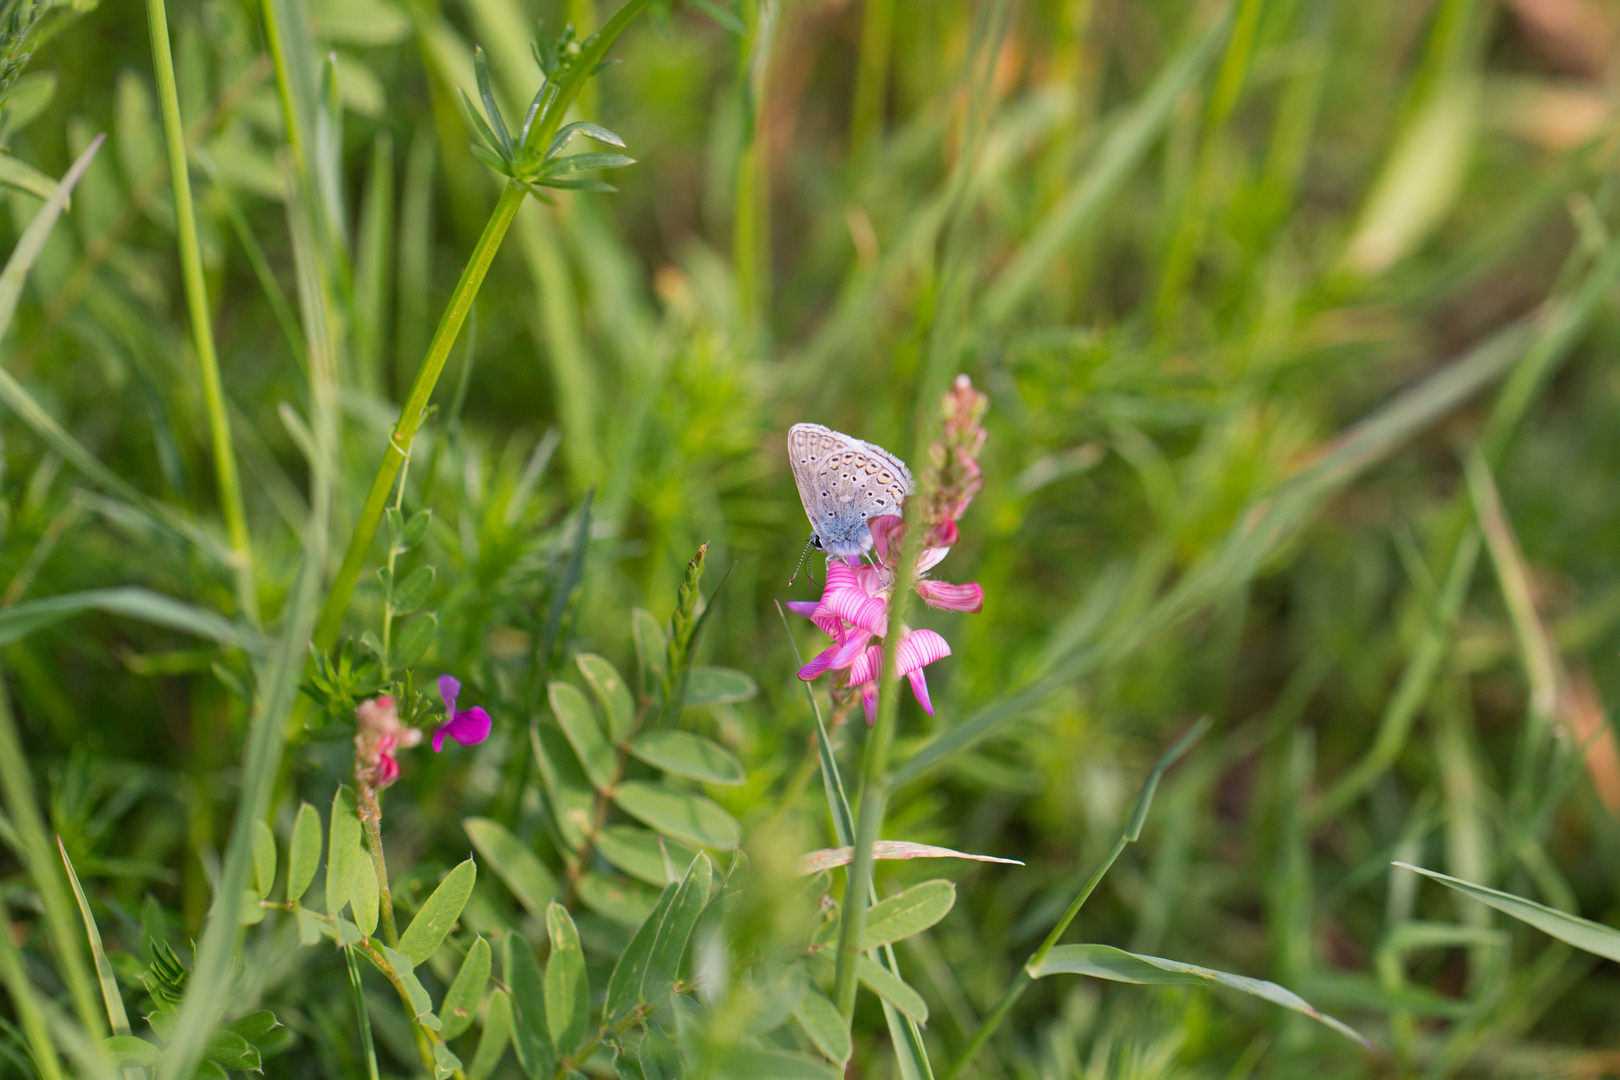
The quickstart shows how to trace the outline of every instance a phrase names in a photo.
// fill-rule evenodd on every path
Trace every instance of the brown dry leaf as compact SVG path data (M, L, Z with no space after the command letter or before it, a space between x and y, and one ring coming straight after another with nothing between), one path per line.
M966 853L952 849L923 844L899 841L877 841L873 846L874 858L897 860L920 858L962 858L976 861L1020 865L1025 865L1018 860ZM798 868L801 877L848 864L853 858L853 847L841 847L820 850L808 853L800 859Z
M1589 0L1510 0L1508 5L1529 38L1553 63L1565 69L1595 78L1602 77L1615 36L1615 20L1605 7Z
M1562 704L1565 720L1578 747L1584 748L1585 763L1600 800L1611 815L1620 819L1620 745L1608 720L1596 686L1584 670L1571 673Z

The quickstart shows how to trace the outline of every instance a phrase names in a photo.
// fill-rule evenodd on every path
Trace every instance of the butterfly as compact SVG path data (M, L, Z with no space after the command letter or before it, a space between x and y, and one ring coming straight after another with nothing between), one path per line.
M874 517L901 513L903 500L913 492L913 477L904 462L880 447L816 424L803 423L792 426L787 437L790 463L804 509L813 529L812 545L835 556L857 559L873 547L869 521Z

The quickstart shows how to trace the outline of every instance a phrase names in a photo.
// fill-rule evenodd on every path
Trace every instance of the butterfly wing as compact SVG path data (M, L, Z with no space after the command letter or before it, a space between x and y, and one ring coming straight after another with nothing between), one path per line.
M873 542L868 524L871 517L900 512L904 498L912 491L912 477L903 462L880 447L815 424L799 424L790 429L788 443L790 462L802 503L820 547L834 555L856 559L870 549Z

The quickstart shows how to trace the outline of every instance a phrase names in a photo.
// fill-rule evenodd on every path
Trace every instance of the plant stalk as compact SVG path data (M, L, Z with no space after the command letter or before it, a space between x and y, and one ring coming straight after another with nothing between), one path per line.
M189 179L185 130L181 120L164 0L146 0L150 36L175 209L177 235L183 282L208 418L218 493L237 577L238 602L245 617L254 624L259 620L251 548L228 414L223 393Z

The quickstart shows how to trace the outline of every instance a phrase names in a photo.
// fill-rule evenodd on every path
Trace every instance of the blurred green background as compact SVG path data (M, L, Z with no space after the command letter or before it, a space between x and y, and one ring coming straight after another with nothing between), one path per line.
M775 600L814 598L809 580L786 584L808 533L784 457L787 426L812 420L884 445L917 466L938 392L960 370L991 396L984 488L941 575L985 586L982 615L920 614L955 650L930 670L936 716L903 706L899 761L966 723L987 736L914 772L892 802L885 835L1026 861L961 869L953 914L901 953L933 1009L928 1042L948 1061L1115 837L1148 764L1201 715L1216 727L1168 779L1140 844L1127 852L1082 918L1084 938L1280 981L1375 1037L1373 1054L1272 1006L1205 990L1042 980L978 1064L984 1075L1028 1077L1620 1075L1615 969L1387 866L1398 857L1605 920L1620 906L1620 766L1607 702L1620 696L1620 472L1620 326L1611 304L1620 7L1602 0L981 0L747 0L685 7L633 26L579 108L623 137L637 164L609 173L618 194L570 193L522 209L453 355L409 468L406 508L432 507L439 637L428 666L456 672L497 718L497 737L473 756L415 755L389 803L390 833L429 883L467 850L458 820L502 803L544 695L508 671L547 605L580 500L593 491L592 537L571 645L629 663L631 606L666 613L693 550L732 572L703 644L705 661L746 669L763 692L699 720L749 766L749 786L717 796L752 829L780 811L813 726ZM4 369L105 465L158 503L216 522L212 456L181 284L146 22L137 4L54 7L4 113L6 152L54 179L102 131L109 135L35 267L2 353ZM340 454L330 556L334 569L411 377L500 187L468 150L473 42L486 48L509 123L537 85L533 21L595 29L613 8L586 0L327 0L306 5L315 59L330 56L342 123L321 129L328 270L339 297ZM200 926L239 782L247 668L239 655L101 612L7 638L0 657L53 823L119 937L151 894L184 938ZM176 0L169 12L208 285L266 621L280 617L309 513L301 437L309 392L279 149L285 137L258 4ZM237 617L232 579L188 547L147 529L12 411L5 413L0 605L134 583ZM299 733L279 809L331 799L347 746ZM786 807L809 848L831 844L816 784ZM337 1075L339 1049L276 1059L277 1074ZM4 227L12 244L41 201L12 185ZM368 573L344 634L358 637L380 604ZM893 1061L858 1042L855 1075L888 1075ZM13 862L5 898L26 913L31 897ZM299 1038L343 1042L307 1017ZM927 876L890 863L886 882Z

